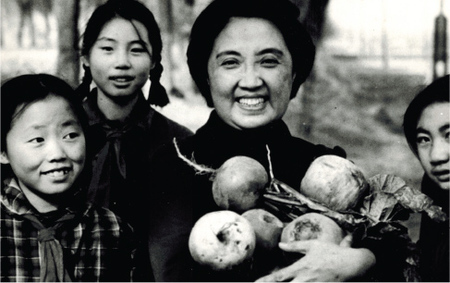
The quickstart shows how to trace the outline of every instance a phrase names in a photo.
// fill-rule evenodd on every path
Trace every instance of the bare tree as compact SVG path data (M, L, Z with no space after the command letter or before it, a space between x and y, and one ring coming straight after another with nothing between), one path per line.
M316 46L319 47L320 45L324 30L325 16L329 0L292 0L300 10L300 14L299 21L301 21L310 34ZM303 91L300 97L302 108L301 118L303 122L299 124L301 136L304 138L308 138L312 133L315 121L314 120L314 113L312 105L314 103L314 99L310 94L315 92L313 91L316 83L316 71L313 69L307 81L303 85Z
M74 87L78 85L79 81L79 68L78 41L79 37L78 28L78 21L80 9L80 0L55 0L55 11L57 16L58 28L58 54L56 74L64 79Z

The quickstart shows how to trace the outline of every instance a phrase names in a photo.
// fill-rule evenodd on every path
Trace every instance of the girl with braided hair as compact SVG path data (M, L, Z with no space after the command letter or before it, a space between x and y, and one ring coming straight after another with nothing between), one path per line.
M181 138L192 134L190 130L165 117L150 107L150 104L162 107L169 103L166 91L160 82L162 70L161 59L162 42L159 28L151 11L143 4L138 1L110 0L96 9L88 21L83 37L81 55L85 72L82 84L78 87L77 92L84 100L83 105L89 117L89 126L88 133L92 141L91 147L93 151L92 177L88 194L89 200L102 206L109 208L131 224L138 236L145 236L146 210L147 204L142 201L151 198L147 166L154 151L163 144L171 141L174 137ZM147 100L141 90L149 78L152 83ZM96 86L91 90L92 81ZM149 280L145 276L142 280Z

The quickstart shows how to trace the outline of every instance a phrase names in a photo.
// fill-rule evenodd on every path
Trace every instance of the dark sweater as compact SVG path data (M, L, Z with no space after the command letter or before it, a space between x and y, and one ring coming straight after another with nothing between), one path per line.
M149 250L156 281L228 281L232 280L247 281L257 279L250 274L235 278L223 277L223 274L208 273L193 262L188 249L188 240L190 232L195 222L203 215L209 212L221 210L215 203L212 196L210 174L200 175L177 156L174 146L170 145L163 148L155 154L152 164L152 188L160 194L152 206L153 210L151 214L155 216L150 224ZM258 161L268 170L268 162L266 144L270 147L273 171L276 178L297 189L309 165L316 157L326 154L337 154L345 156L345 152L339 148L331 149L321 145L315 145L304 140L291 136L287 127L281 120L259 129L242 131L229 126L220 119L214 110L208 121L195 135L184 140L178 140L178 145L182 154L189 159L194 158L197 163L215 169L219 168L226 160L234 156L241 155L252 157Z
M423 281L436 282L449 282L449 221L441 223L437 223L432 220L425 214L423 214L421 224L420 235L418 243L421 250L420 263L420 270ZM422 192L433 199L433 204L440 206L447 215L449 214L449 191L441 189L425 175L422 181Z

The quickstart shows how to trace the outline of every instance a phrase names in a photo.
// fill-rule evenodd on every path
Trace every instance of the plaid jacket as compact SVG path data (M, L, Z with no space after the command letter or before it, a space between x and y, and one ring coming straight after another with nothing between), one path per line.
M63 249L64 264L73 281L130 281L131 277L133 242L131 228L123 223L116 215L109 210L88 205L86 208L83 204L82 208L66 208L67 214L72 213L76 214L75 220L63 225L56 233L56 238L60 243ZM23 218L23 214L39 214L30 204L14 179L10 179L5 181L1 189L1 220L0 225L1 281L39 281L40 275L39 243L37 239L38 232L29 221Z

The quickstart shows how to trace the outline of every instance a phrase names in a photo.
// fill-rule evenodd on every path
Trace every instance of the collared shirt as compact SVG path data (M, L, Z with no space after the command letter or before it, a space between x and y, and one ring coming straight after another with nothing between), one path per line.
M130 281L132 265L133 248L131 228L122 222L115 214L108 210L90 205L74 205L63 210L60 214L75 214L76 216L73 221L66 223L57 230L55 236L62 246L64 265L73 281ZM42 215L33 207L20 189L15 179L6 179L3 184L1 190L1 227L0 231L1 281L16 281L27 282L40 280L40 262L38 232L31 222L22 216L31 213L42 220Z

